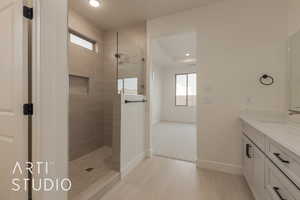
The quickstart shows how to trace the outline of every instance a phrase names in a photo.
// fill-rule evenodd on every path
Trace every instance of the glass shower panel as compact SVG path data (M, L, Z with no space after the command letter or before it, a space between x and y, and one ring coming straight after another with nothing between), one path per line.
M146 74L145 76L146 69L145 71L146 62L145 64L146 50L146 24L142 23L137 25L128 27L118 30L118 47L117 56L118 60L117 67L118 68L117 73L117 80L124 80L123 85L124 89L123 90L124 94L134 94L145 95L145 80Z
M137 95L138 93L138 78L128 78L124 79L124 94Z

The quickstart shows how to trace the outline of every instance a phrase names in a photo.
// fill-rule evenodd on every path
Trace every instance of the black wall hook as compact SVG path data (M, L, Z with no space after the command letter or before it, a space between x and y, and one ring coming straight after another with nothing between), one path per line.
M274 78L271 76L267 74L263 74L260 78L259 80L262 85L273 85L274 83Z

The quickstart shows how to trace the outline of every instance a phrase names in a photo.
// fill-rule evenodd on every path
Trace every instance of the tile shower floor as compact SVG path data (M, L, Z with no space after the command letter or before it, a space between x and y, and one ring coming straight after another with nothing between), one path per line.
M69 170L70 178L72 182L72 188L69 194L69 200L84 200L100 192L101 194L101 190L107 188L107 186L113 182L117 182L119 179L119 173L113 170L112 169L112 148L105 146L98 149L75 160L69 162Z

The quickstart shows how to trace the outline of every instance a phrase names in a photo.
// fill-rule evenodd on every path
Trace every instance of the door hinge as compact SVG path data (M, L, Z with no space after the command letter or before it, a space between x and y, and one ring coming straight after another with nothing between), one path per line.
M33 104L31 103L27 103L29 104L24 104L23 107L23 114L26 115L31 115L29 116L33 115Z
M32 20L33 18L33 8L25 6L23 6L23 16L28 19Z

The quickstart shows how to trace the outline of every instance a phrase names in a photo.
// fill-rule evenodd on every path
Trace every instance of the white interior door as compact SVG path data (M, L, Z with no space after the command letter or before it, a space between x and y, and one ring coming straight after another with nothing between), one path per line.
M26 21L23 17L23 0L0 0L0 84L0 166L0 200L23 200L27 199L27 192L23 191L17 192L11 190L16 187L12 184L12 178L18 178L23 179L27 175L18 173L14 175L12 174L14 165L17 161L23 164L27 161L27 128L28 124L27 117L23 115L23 111L22 108L27 99L28 92L27 85L28 74L27 73L27 30Z

